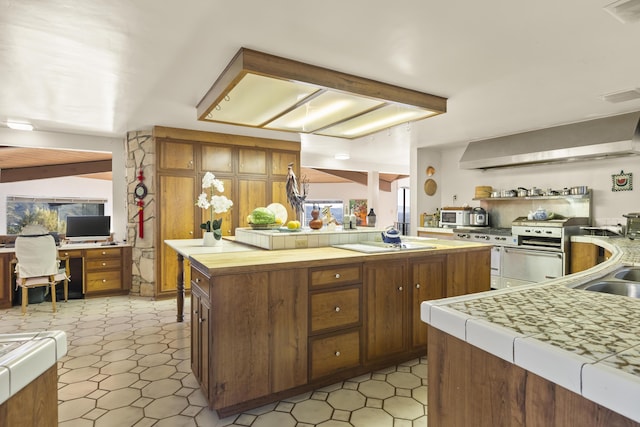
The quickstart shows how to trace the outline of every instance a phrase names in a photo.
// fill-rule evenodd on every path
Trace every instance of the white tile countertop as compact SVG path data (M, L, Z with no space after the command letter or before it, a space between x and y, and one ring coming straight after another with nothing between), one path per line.
M575 289L571 287L600 277L623 266L640 265L640 242L627 239L590 236L578 236L571 240L599 245L613 253L611 259L588 270L543 283L491 291L475 294L421 303L421 319L432 326L570 390L640 423L640 406L637 401L640 394L640 299Z
M8 334L0 334L0 405L51 367L67 353L67 344L66 333L62 331L48 331L43 332Z

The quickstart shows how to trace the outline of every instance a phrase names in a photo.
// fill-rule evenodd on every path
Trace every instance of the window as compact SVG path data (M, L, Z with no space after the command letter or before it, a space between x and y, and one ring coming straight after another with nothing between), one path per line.
M344 206L342 200L306 200L304 206L304 210L302 222L302 226L307 226L309 221L312 219L311 214L314 205L317 205L320 209L321 213L324 207L329 206L332 216L336 219L339 224L343 223ZM322 218L322 215L319 217Z
M64 233L66 229L66 217L70 215L104 215L105 204L107 201L103 199L82 199L60 198L40 198L13 196L7 196L7 234L18 234L25 225L32 223L36 223L42 225L52 232L57 232Z

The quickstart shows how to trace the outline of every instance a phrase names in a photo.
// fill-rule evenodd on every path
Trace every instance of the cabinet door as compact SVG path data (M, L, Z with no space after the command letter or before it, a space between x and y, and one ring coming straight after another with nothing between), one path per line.
M408 292L405 273L406 265L403 261L389 261L383 262L369 263L365 265L365 276L366 324L367 331L366 342L367 356L368 360L384 358L404 351L406 347L406 315L408 307Z
M206 297L200 294L199 289L195 288L191 295L191 362L192 370L198 381L207 400L209 399L209 321L210 311Z
M269 372L270 358L269 337L271 333L269 317L269 275L265 272L230 275L213 277L211 289L211 319L210 332L212 339L211 355L212 365L210 390L212 406L216 409L222 408L269 394L270 390Z
M266 151L262 150L239 148L239 157L238 172L241 174L254 174L265 175L267 174L266 155Z
M581 272L594 266L598 263L598 247L591 243L571 242L570 263L570 267L571 273Z
M307 326L308 316L308 270L304 268L269 272L269 320L270 348L272 349L269 353L270 361L269 365L271 373L271 393L277 392L306 384L308 368Z
M246 218L256 207L267 207L266 185L266 181L262 180L243 180L238 180L238 203L239 227L249 227Z
M200 236L194 236L196 208L193 208L196 200L195 191L195 178L190 176L182 176L160 175L159 180L160 195L159 218L160 240L158 246L158 256L161 281L157 285L157 290L159 294L170 291L175 291L178 266L176 252L164 244L162 240L171 239L192 239Z
M426 345L427 341L427 324L420 319L420 304L424 301L443 298L445 294L444 292L445 270L445 257L440 256L431 257L413 260L411 263L411 290L412 294L411 299L411 309L409 312L411 316L412 346L415 347Z
M298 156L296 152L290 152L272 151L271 174L276 175L286 176L288 173L288 166L291 162L297 177L299 175L299 166Z
M212 145L207 145L203 144L201 150L202 150L201 165L201 170L205 172L209 171L215 174L222 173L233 173L233 152L232 147Z
M446 297L450 297L490 290L491 272L491 248L485 250L472 251L447 255L447 276L445 288L446 293Z
M11 300L10 295L13 289L12 283L11 260L14 254L6 253L4 254L0 254L0 308L7 308L11 307Z
M186 142L159 141L159 168L162 169L185 170L195 170L195 149L194 144Z

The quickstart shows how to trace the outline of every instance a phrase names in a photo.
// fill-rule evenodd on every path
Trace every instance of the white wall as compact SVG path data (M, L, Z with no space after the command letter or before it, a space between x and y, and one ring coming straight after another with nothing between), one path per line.
M111 181L77 177L65 177L59 178L35 180L10 183L0 183L0 234L7 234L7 196L18 196L50 198L56 197L65 198L100 199L106 199L105 210L105 215L113 216L112 194L113 192L113 186Z
M368 199L368 187L357 183L314 183L309 185L308 200L333 199L342 200L346 205L350 199ZM372 206L368 204L368 209L373 208L376 215L376 227L383 228L395 223L397 215L397 181L392 184L392 192L379 191L378 196L378 204Z
M636 157L626 157L570 163L521 167L483 171L477 170L460 170L458 163L466 147L456 147L447 149L424 148L415 150L417 157L415 168L417 174L412 174L412 183L424 179L424 171L417 168L425 165L427 157L435 158L440 154L439 174L437 199L428 198L422 191L417 199L419 213L428 208L437 200L441 205L451 205L454 194L457 198L456 205L479 206L479 202L474 200L475 186L486 185L491 186L495 189L515 189L519 187L530 188L534 186L543 190L585 185L592 189L592 201L594 225L610 225L618 223L625 224L626 220L622 215L626 213L640 211L640 199L637 188L640 184L640 159ZM632 191L612 191L612 175L619 174L623 169L625 173L634 173L636 180Z
M127 179L125 166L127 153L125 148L124 139L85 135L35 131L31 132L13 130L8 128L0 128L0 145L39 148L54 148L112 152L112 192L108 198L111 206L112 226L116 240L126 239L127 211ZM47 194L49 198L56 194ZM89 189L89 193L93 193L93 189ZM102 184L94 184L98 187Z

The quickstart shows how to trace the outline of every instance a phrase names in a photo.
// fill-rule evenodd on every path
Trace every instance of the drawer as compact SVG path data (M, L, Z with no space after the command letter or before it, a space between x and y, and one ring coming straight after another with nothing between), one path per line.
M85 263L86 268L87 272L104 269L119 270L121 266L120 258L106 258L98 260L94 259L87 259Z
M315 293L311 295L311 333L329 329L352 326L357 325L360 321L360 287L349 289Z
M346 266L342 266L337 266L328 268L316 269L312 269L310 272L310 283L312 287L325 286L329 286L352 283L361 282L362 272L361 265L350 265Z
M91 292L120 289L122 288L121 273L118 269L114 271L86 272L86 292Z
M209 288L210 284L209 277L198 270L192 267L190 271L191 277L191 287L197 286L201 290L204 295L209 296Z
M312 338L310 346L311 350L311 379L315 379L332 374L341 370L359 366L360 364L360 330L352 330L352 331L336 335Z
M119 258L121 255L121 248L101 248L99 249L92 249L86 250L86 255L85 255L87 259L105 258L112 257Z
M59 250L58 252L60 257L78 258L82 258L83 255L82 250Z

